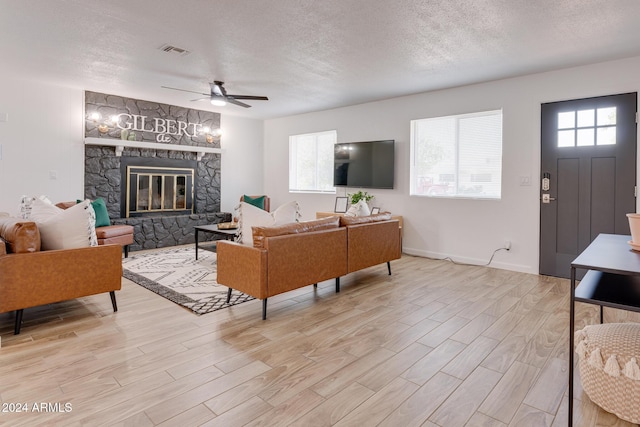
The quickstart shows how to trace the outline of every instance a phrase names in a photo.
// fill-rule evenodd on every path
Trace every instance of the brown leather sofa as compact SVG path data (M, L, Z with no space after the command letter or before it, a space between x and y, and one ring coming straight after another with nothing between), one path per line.
M227 302L229 302L233 289L263 300L263 319L266 319L267 298L286 292L333 278L336 280L336 292L340 292L340 276L371 266L386 262L391 275L390 261L401 257L401 246L399 222L391 219L390 214L380 214L358 220L343 220L337 216L311 221L272 227L253 227L253 246L220 240L217 244L217 282L229 287Z
M121 289L122 265L122 250L120 246L111 244L86 248L40 251L40 234L34 222L12 217L0 217L0 312L16 311L14 333L19 335L24 309L28 308L101 293L109 291L114 312L117 311L115 291Z
M388 274L391 275L390 261L401 257L402 248L401 231L398 220L392 220L390 213L381 213L376 215L356 217L340 216L340 225L347 229L348 267L348 273L356 271L386 262L388 269Z

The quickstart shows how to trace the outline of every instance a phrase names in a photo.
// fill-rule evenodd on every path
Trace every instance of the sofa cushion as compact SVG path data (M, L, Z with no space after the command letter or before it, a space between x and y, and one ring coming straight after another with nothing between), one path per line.
M95 214L89 200L86 200L69 208L64 210L35 198L32 205L31 214L31 219L37 223L40 232L42 247L43 250L61 249L68 249L95 246L97 245L97 239L95 233Z
M270 213L245 202L241 202L238 208L238 227L237 242L244 244L249 246L253 244L252 227L259 226L273 226L297 222L300 216L298 202L292 201L281 206L272 213Z
M350 225L363 224L380 221L391 220L391 213L387 212L383 212L378 214L366 216L340 216L340 226L346 226Z
M113 225L100 227L96 229L96 234L98 239L108 239L121 236L127 234L133 235L134 231L134 227L130 225L122 224Z
M264 248L265 239L269 237L309 232L335 228L339 228L339 217L335 216L320 219L300 222L268 227L262 226L258 226L252 227L253 241L253 246L257 248Z
M0 217L0 237L5 243L7 253L30 253L39 251L41 244L40 234L35 222L31 221L27 221L21 218L11 217Z

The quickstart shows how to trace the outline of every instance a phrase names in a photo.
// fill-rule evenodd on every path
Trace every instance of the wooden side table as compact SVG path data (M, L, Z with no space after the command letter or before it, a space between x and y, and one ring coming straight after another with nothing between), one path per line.
M320 211L322 212L316 212L316 219L318 219L331 216L341 216L345 214L343 213L330 212L324 211ZM392 219L394 220L398 220L400 229L402 230L403 226L403 217L401 216L396 215L392 215Z

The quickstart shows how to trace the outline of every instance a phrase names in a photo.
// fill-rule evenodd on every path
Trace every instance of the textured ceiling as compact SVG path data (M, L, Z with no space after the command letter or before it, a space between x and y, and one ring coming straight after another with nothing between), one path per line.
M134 0L0 0L0 49L4 71L69 86L260 119L271 118L362 103L387 98L595 62L640 55L640 0L434 0L416 1L364 0ZM270 101L248 101L254 107L246 109L231 105L217 109L206 102L190 103L197 95L160 88L166 86L209 92L208 81L223 80L229 93L269 96ZM191 51L184 56L159 50L165 43Z

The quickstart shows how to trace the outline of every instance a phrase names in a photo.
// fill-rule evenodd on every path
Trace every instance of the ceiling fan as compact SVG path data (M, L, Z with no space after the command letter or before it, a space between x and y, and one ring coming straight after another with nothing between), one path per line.
M224 106L227 102L246 108L250 108L251 106L238 100L268 100L268 97L264 96L240 95L236 95L228 94L223 86L225 82L219 81L214 81L213 83L209 83L210 87L210 94L202 93L189 90L175 88L162 86L164 88L199 94L206 96L205 98L198 98L191 101L209 100L214 106Z

